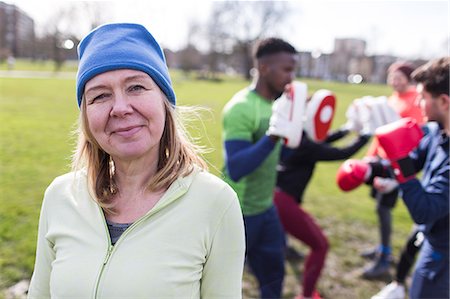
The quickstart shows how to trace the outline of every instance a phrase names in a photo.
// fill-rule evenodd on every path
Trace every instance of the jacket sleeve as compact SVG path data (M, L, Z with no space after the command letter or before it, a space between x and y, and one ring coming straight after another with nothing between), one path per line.
M425 189L417 179L411 180L399 185L403 193L402 197L415 223L420 224L431 224L448 215L449 211L449 167L447 164L446 167L439 169L433 181Z
M340 129L334 131L329 133L324 142L327 143L335 142L335 141L339 140L348 135L349 131L350 130L340 128Z
M413 164L414 168L416 172L420 172L423 168L426 161L428 150L428 146L432 141L430 137L430 136L425 135L422 139L417 149L416 149L409 154L409 156Z
M211 246L203 270L201 282L201 298L222 298L237 299L242 298L242 280L245 251L245 239L243 219L237 196L230 188L226 188L222 194L232 199L225 211L214 233Z
M326 143L317 144L317 145L313 153L314 157L314 160L319 161L328 161L341 160L346 159L350 157L354 154L368 142L369 137L364 135L359 137L355 141L348 145L343 147L334 147Z
M415 179L406 182L399 185L403 193L402 197L415 223L420 224L432 224L449 214L449 176L450 168L448 154L448 145L443 147L437 145L440 139L440 131L438 126L430 123L429 127L425 127L425 134L416 150L412 152L409 156L414 164L416 171L420 171L425 165L426 160L430 160L428 167L425 168L422 175L422 179L426 178L426 183L424 184Z
M34 271L32 276L28 293L28 298L50 298L50 278L52 263L55 259L55 252L52 244L47 240L46 235L48 230L47 213L48 205L47 207L45 196L41 211L39 222L37 242L36 257Z

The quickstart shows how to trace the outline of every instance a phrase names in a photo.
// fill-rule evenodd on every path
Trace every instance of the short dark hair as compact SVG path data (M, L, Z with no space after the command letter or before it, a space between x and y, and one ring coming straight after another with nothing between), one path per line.
M279 38L269 38L262 40L258 43L255 51L255 55L256 59L269 55L276 54L281 52L285 52L293 54L297 54L296 50L292 45L285 41Z
M412 74L412 78L418 83L422 83L426 91L430 93L434 98L442 94L449 94L449 75L450 57L443 57L438 59L432 60L416 69Z

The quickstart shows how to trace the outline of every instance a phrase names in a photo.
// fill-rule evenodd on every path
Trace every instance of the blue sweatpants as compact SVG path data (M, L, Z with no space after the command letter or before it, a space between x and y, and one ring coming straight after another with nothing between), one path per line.
M436 299L449 298L449 260L447 256L434 250L428 241L425 240L418 259L416 265L410 290L410 299L420 299L424 298L429 299L434 298Z
M280 223L276 209L273 205L272 207L258 215L244 216L244 220L246 235L246 257L249 265L259 284L261 298L281 298L284 275L284 255L285 239L284 232Z

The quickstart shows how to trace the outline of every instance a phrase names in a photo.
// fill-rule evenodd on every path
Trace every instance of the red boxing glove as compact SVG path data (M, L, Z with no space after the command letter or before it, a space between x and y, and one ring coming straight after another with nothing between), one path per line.
M350 191L355 189L363 183L370 177L371 173L371 169L370 164L361 160L349 159L344 162L339 168L336 177L336 181L341 190L346 191Z
M391 163L395 175L398 182L403 183L415 177L415 168L408 154L418 146L423 135L423 133L421 129L414 119L407 117L380 127L374 132L381 146L384 150Z

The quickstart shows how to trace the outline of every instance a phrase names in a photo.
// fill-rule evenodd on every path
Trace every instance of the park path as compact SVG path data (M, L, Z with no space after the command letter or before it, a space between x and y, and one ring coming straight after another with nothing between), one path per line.
M76 77L76 72L65 72L43 71L32 71L12 70L0 70L0 78L40 78L47 79L45 78L67 79L75 79Z

